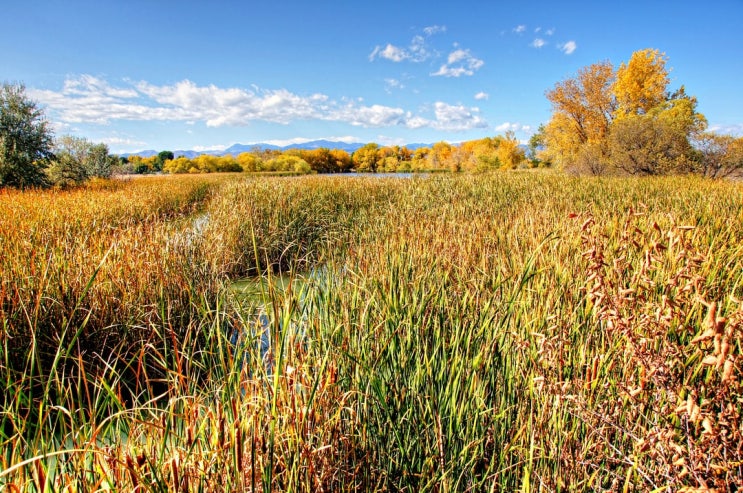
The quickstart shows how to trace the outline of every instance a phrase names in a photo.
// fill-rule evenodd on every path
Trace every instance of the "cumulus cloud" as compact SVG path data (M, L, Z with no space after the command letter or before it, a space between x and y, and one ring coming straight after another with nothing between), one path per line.
M65 123L85 123L106 124L113 119L132 120L167 119L161 108L152 108L136 102L139 94L131 88L125 88L118 91L112 90L102 80L89 76L84 76L74 79L68 79L60 92L48 90L28 90L31 97L59 113L59 120Z
M237 88L224 88L213 85L201 86L189 80L184 80L171 85L158 85L143 81L115 87L104 80L89 76L68 79L60 91L42 90L29 90L29 95L47 107L53 119L63 124L80 123L105 125L113 121L177 121L185 123L202 122L209 127L242 126L258 121L286 124L301 120L335 121L362 127L382 127L401 126L409 128L429 127L437 129L462 130L486 125L477 108L450 105L440 102L435 104L432 118L402 108L375 104L366 104L360 99L333 100L323 94L299 95L285 89ZM462 62L468 56L456 55L451 59ZM109 140L113 144L131 143Z
M540 38L535 38L533 42L531 44L532 47L536 48L540 48L547 44L546 41Z
M477 100L485 100L489 99L489 94L485 92L479 92L473 97Z
M344 122L354 126L367 127L375 127L396 126L405 125L406 121L411 115L401 108L390 107L376 104L369 106L359 106L350 104L345 107L328 113L323 119Z
M173 110L180 120L182 115L188 115L188 119L204 120L207 126L216 127L227 125L235 126L244 125L250 120L258 120L286 124L294 120L319 118L322 113L323 105L328 99L326 95L316 94L308 96L299 96L284 89L272 90L255 89L251 91L238 88L220 88L214 85L198 86L187 79L174 85L166 86L157 86L144 82L137 84L137 89L143 94L162 107Z
M436 102L434 108L435 120L431 126L440 130L467 130L487 127L487 123L483 118L479 116L479 108L469 108L462 105L452 105L442 102Z
M384 59L394 62L400 62L407 61L419 63L428 60L436 54L428 47L427 38L439 33L446 31L446 26L433 25L423 29L424 35L415 35L407 47L401 47L388 43L385 47L377 45L369 56L369 60Z
M449 54L447 61L438 71L431 74L432 76L459 77L463 75L471 76L484 65L484 61L473 56L469 50L457 49Z
M566 54L569 55L573 53L577 48L577 46L576 42L571 40L564 43L558 45L558 48Z
M520 34L526 31L526 25L519 25L514 28L513 27L513 31Z

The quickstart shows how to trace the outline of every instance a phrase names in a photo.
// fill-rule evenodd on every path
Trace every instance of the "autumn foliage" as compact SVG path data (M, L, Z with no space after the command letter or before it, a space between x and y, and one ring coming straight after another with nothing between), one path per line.
M737 173L743 166L735 153L740 144L704 132L707 124L705 117L696 110L697 102L695 97L687 95L683 86L671 93L669 87L670 81L666 55L655 49L645 49L633 53L629 61L615 70L610 62L604 61L580 69L575 77L559 82L546 94L554 113L540 136L546 147L541 157L566 170L599 174L610 172L634 175L650 175L695 172L713 177Z
M440 141L431 146L414 149L399 145L381 146L376 143L369 143L351 153L341 149L318 148L314 149L291 149L283 151L256 148L249 152L244 152L236 156L229 155L219 156L204 154L191 158L180 156L168 159L159 164L158 156L145 157L134 155L128 157L128 168L133 173L145 173L161 171L172 174L230 172L273 172L297 174L360 172L382 173L440 171L464 171L475 172L512 169L528 164L524 150L513 132L502 135L467 141L457 144Z

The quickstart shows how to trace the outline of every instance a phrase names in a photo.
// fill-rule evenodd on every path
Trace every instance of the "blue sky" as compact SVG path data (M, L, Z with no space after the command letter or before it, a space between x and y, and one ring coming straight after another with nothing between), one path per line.
M300 1L29 0L5 2L0 37L0 80L25 83L29 95L43 105L57 135L72 134L108 144L113 153L143 150L220 149L235 143L287 143L321 139L387 144L458 142L513 131L524 141L551 115L544 92L585 65L609 59L616 67L636 50L653 47L668 55L672 89L684 84L688 93L696 96L712 130L743 136L743 100L740 87L743 76L743 0L606 2L502 1Z

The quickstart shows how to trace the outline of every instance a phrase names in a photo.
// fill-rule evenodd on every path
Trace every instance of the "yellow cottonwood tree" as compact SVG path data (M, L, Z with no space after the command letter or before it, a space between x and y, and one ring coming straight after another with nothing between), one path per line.
M237 161L241 167L243 171L248 172L255 172L261 170L262 161L259 156L254 153L250 152L243 152L236 157Z
M193 165L191 160L183 156L180 156L174 159L166 161L163 166L163 171L167 173L172 173L177 174L190 172L189 171Z
M600 62L579 70L577 77L558 83L553 90L547 92L547 98L552 103L554 112L567 117L572 123L572 129L577 135L578 140L583 143L592 140L598 140L604 138L608 132L615 106L613 95L611 91L614 77L613 66L608 62Z
M357 172L376 172L379 160L379 145L375 143L369 143L364 146L353 153L352 158L353 164Z
M667 88L670 81L666 67L667 57L655 49L643 49L633 53L628 63L622 63L617 71L613 91L617 102L616 117L621 118L625 116L647 114L655 107L667 100Z
M525 151L519 146L519 142L515 135L512 131L508 131L505 136L496 137L497 143L497 150L496 155L502 169L515 169L521 162L525 160Z
M612 65L608 62L600 62L580 69L576 77L558 83L546 95L553 108L553 118L545 130L550 158L555 163L565 166L572 164L578 155L582 146L586 144L592 144L606 140L616 107L615 99L612 90L615 75Z
M671 94L668 90L669 78L665 55L654 49L644 49L633 53L629 61L621 64L615 73L608 61L592 65L579 70L577 76L558 83L545 95L552 104L553 113L551 121L545 126L542 140L546 147L542 157L560 166L598 174L611 170L634 174L653 174L688 171L692 167L694 150L689 141L706 128L706 118L696 111L696 99L686 94L683 87Z
M441 141L434 144L427 156L427 160L429 169L448 169L455 172L460 170L460 164L453 152L453 147L448 143L444 141Z
M331 149L330 152L334 168L334 172L345 172L351 169L352 165L352 161L351 156L347 151L340 149Z

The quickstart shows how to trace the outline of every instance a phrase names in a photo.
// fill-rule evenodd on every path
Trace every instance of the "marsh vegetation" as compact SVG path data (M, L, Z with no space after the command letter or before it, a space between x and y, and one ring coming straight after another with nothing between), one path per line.
M541 171L469 175L431 175L400 180L322 176L284 177L187 176L98 183L70 191L0 191L0 374L3 390L0 406L0 488L9 491L132 491L580 491L585 490L674 491L683 487L732 489L742 487L741 348L743 321L743 189L740 184L689 177L623 178L572 177ZM272 371L267 372L256 342L256 304L265 308L271 324ZM263 275L250 297L239 294L234 281ZM323 274L305 282L281 281L300 277L321 265ZM248 344L234 344L230 339L235 330L247 336ZM192 235L194 217L209 217Z

